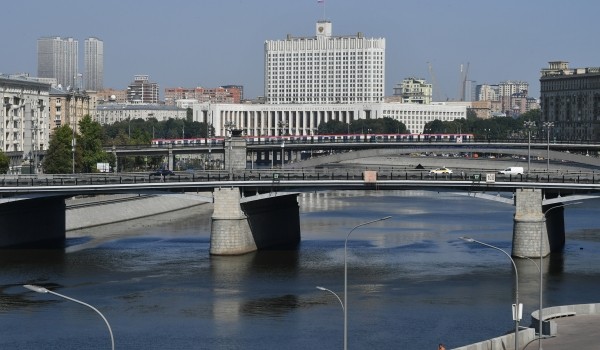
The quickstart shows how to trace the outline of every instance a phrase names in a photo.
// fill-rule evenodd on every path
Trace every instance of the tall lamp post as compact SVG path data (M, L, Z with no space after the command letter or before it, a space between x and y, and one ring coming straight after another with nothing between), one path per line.
M344 313L344 350L347 350L347 303L348 299L347 294L347 245L348 239L351 233L358 228L364 226L377 222L389 219L392 216L388 216L362 223L355 226L349 231L346 237L344 247L344 303L343 307Z
M502 249L492 245L467 237L461 237L459 238L465 241L479 244L499 251L506 255L510 260L513 266L515 273L515 305L513 314L515 322L515 350L518 350L518 335L520 316L520 311L521 309L519 304L518 295L518 273L516 265L511 255Z
M539 332L538 341L538 349L542 350L541 338L542 340L542 328L543 320L542 316L543 310L543 290L542 286L543 278L543 239L543 229L545 225L546 221L546 215L551 211L555 209L560 208L571 205L579 204L582 202L575 202L571 203L568 203L552 207L543 212L542 218L540 224L540 230L539 253L539 303L538 334Z
M528 132L528 173L530 172L531 152L531 128L534 127L535 127L535 122L531 121L525 121L524 124L525 128L527 128Z
M233 129L235 128L235 124L231 121L227 121L224 125L227 131L228 129L229 133L229 149L227 162L230 164L228 164L229 170L229 180L233 180L232 159L232 145L231 141Z
M80 304L86 306L90 308L100 315L106 324L108 328L110 334L112 349L113 350L115 349L114 343L114 339L112 331L110 325L108 321L100 311L91 305L81 301L49 290L43 287L32 285L27 284L22 286L34 292L43 293L49 293L60 297Z
M547 168L547 172L549 172L549 164L550 160L549 149L549 145L550 127L551 129L554 125L554 123L552 122L544 122L543 125L547 130Z

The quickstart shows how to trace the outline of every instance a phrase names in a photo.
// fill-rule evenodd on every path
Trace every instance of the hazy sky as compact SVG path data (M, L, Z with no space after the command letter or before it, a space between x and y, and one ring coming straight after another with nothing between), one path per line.
M311 36L315 35L315 22L324 17L333 22L333 35L353 35L360 31L367 37L386 38L386 95L392 95L394 85L411 76L432 80L427 66L430 61L437 84L437 95L444 99L458 97L461 76L460 67L469 65L468 79L481 83L495 84L508 80L521 80L530 83L530 96L539 97L539 72L552 60L568 61L571 68L598 66L598 17L600 1L514 0L324 0L324 6L315 0L84 0L19 0L2 7L3 38L0 53L0 72L5 74L21 72L37 75L37 38L44 36L72 37L80 41L80 72L84 71L83 60L84 40L92 35L104 41L104 86L123 90L137 74L146 74L160 86L161 98L165 87L213 87L230 84L243 85L247 99L262 96L264 81L264 41L285 39L286 35Z

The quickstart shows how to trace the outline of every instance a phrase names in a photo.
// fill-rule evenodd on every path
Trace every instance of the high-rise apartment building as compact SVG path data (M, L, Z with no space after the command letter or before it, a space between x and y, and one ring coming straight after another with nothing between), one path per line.
M159 102L159 87L157 83L149 82L149 75L134 75L134 81L128 86L127 97L127 101L131 103L151 104L155 104Z
M84 55L85 66L84 85L85 90L89 90L98 91L103 89L103 75L104 71L103 64L103 41L93 37L92 37L85 40L84 47L85 50Z
M272 104L301 103L363 103L382 102L384 97L385 75L385 38L365 38L362 33L352 36L332 36L332 25L330 21L321 20L316 23L316 35L312 37L293 37L289 34L286 40L270 40L265 42L264 50L265 58L265 94L266 102Z
M39 38L37 43L38 63L38 77L43 78L55 78L59 84L65 88L75 88L78 71L78 41L72 38L50 37Z

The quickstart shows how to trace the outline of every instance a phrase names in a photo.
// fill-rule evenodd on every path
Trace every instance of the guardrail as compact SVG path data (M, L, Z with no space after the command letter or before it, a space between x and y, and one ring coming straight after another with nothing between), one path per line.
M104 185L149 183L210 182L233 181L321 181L344 180L364 180L363 170L353 169L349 170L320 170L285 171L279 170L249 170L241 172L208 171L204 172L178 172L173 175L163 177L137 173L119 173L107 175L101 174L91 174L27 176L5 176L0 179L0 187L64 186L91 185ZM388 169L375 170L377 174L376 181L391 180L436 181L471 181L475 183L504 182L569 184L597 184L600 179L600 175L594 172L586 173L545 173L517 175L505 175L482 171L468 171L450 174L431 174L427 171Z

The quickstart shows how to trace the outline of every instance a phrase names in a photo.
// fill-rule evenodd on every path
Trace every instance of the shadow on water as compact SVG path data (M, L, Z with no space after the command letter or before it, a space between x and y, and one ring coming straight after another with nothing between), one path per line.
M23 248L21 249L6 249L0 250L0 264L3 266L8 266L18 264L25 264L34 266L45 265L62 265L65 261L65 253L64 249L27 249Z
M549 262L548 269L547 271L550 276L559 276L563 274L564 272L565 255L563 251L559 252L558 252L550 254L549 258Z
M268 298L263 298L247 301L241 305L241 313L252 316L262 316L275 317L282 316L301 306L298 296L289 294L280 296Z

